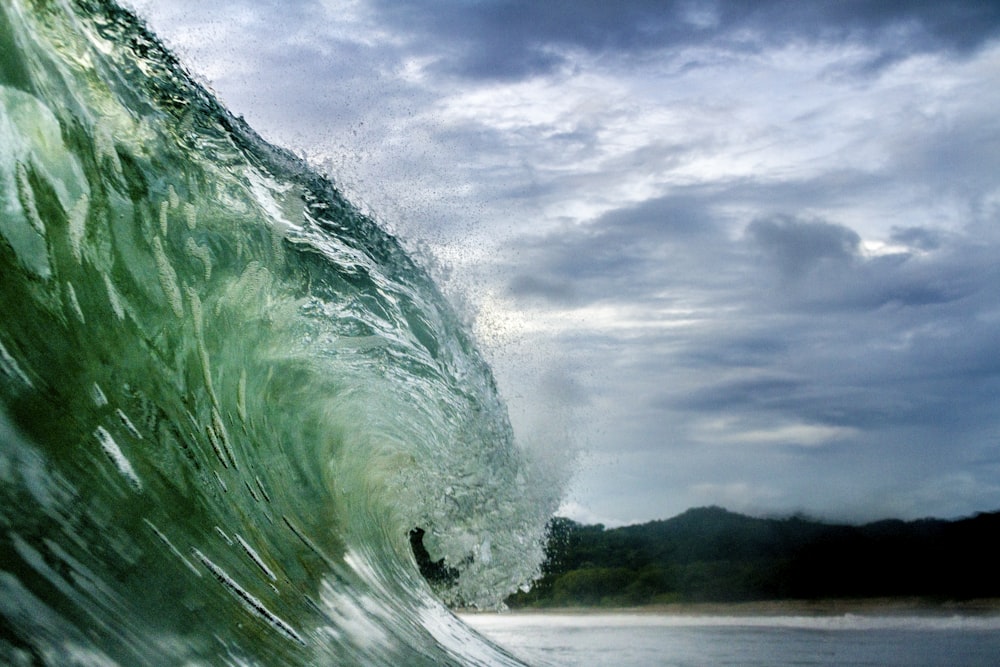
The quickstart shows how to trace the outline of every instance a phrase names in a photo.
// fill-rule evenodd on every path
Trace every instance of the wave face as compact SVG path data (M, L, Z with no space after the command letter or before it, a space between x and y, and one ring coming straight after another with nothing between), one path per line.
M491 374L462 325L430 280L393 239L293 155L268 145L194 81L132 14L101 0L5 0L0 7L0 458L0 662L7 664L383 664L387 665L516 664L465 627L440 603L490 607L538 572L544 524L557 498L533 477L527 455L517 447ZM435 592L421 575L414 552L437 564Z

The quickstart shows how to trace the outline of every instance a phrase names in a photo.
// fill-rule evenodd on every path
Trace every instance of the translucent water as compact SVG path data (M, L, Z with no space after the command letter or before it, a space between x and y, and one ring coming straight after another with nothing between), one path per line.
M0 458L0 664L511 664L513 659L464 628L437 599L489 608L537 573L545 523L559 492L539 480L515 441L489 369L437 288L392 238L293 155L268 145L218 104L131 14L104 0L5 0L0 6ZM419 574L409 535L418 527L427 557L447 573L432 590Z

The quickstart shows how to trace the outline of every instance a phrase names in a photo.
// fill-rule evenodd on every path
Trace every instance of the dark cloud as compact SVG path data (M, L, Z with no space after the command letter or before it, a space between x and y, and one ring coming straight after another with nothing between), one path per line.
M595 221L595 225L605 230L605 236L619 236L620 240L638 237L651 241L670 242L690 242L698 240L703 241L717 229L717 223L711 216L704 200L696 196L671 195L646 200L628 208L616 209L602 215Z
M521 299L540 298L551 303L570 304L577 301L577 291L569 280L557 280L540 276L521 274L510 280L508 287L510 294Z
M698 345L690 346L675 362L697 369L710 368L754 368L763 367L788 354L789 340L778 331L743 331L737 330L716 335L702 340ZM752 329L745 324L743 328Z
M804 381L783 377L763 377L751 379L716 383L710 387L692 392L679 403L683 407L702 411L715 412L722 410L732 410L735 405L741 410L755 411L774 410L777 404L786 405L791 397L800 396L804 388Z
M973 308L977 297L983 294L996 272L991 263L965 241L938 248L933 254L899 253L866 257L855 251L853 231L833 225L795 230L804 233L783 235L770 228L769 245L762 245L762 255L779 270L780 280L776 290L766 273L759 275L758 287L765 290L774 307L814 316L825 313L834 313L840 316L878 312L884 317L903 317L908 312L927 312L934 318L938 313L925 308L954 304ZM823 226L829 223L810 223Z
M541 237L524 237L515 241L528 273L515 273L509 281L509 289L514 296L547 298L555 302L580 304L610 298L621 300L642 299L653 293L669 293L670 289L705 280L712 282L723 279L728 272L721 268L713 276L705 276L698 268L710 260L717 265L727 265L721 256L732 249L722 241L721 228L702 196L669 195L607 212L586 225L572 225Z
M938 230L921 227L909 227L901 228L897 227L892 230L890 238L892 242L909 246L923 250L933 250L940 247L942 240L942 232Z
M802 221L785 216L776 218L755 220L747 227L747 232L767 258L771 260L786 277L797 278L825 263L846 264L857 257L861 240L858 234L849 228L821 221Z
M878 50L867 66L873 71L912 53L940 50L967 53L1000 34L1000 7L996 3L967 0L960 2L940 2L860 0L833 2L790 0L722 0L712 3L699 3L688 0L635 0L611 3L594 0L552 0L544 3L525 0L466 2L459 0L428 0L406 3L382 1L379 7L386 20L409 31L420 31L425 49L444 54L444 70L476 78L516 78L547 72L567 63L565 51L578 49L593 53L640 54L699 44L742 50L801 40L833 42L848 41L863 42Z
M952 429L950 439L965 440L968 432L976 432L995 405L996 390L1000 382L1000 361L995 353L1000 336L990 314L1000 310L1000 297L993 286L999 276L985 253L978 256L963 242L913 266L912 261L858 260L851 273L857 278L841 277L843 284L830 290L864 294L853 299L853 309L845 309L841 300L803 310L795 301L774 299L772 295L747 291L742 302L747 312L727 320L736 335L722 331L691 342L686 354L704 379L697 390L680 395L669 393L663 398L665 407L768 419L855 429L862 440L890 430L910 429L919 426L939 434ZM753 354L748 354L740 328L755 328ZM934 287L934 282L959 282L963 287L952 291ZM729 379L733 373L749 374L748 378ZM921 295L901 295L904 287Z
M970 443L990 417L1000 385L1000 336L990 314L1000 312L1000 268L995 267L996 246L966 234L919 228L895 229L891 237L911 250L872 256L862 253L860 236L848 227L826 221L778 215L751 221L744 236L724 235L721 212L744 193L742 184L730 190L715 188L655 200L607 213L588 223L522 246L533 272L510 282L515 296L542 298L561 306L604 300L650 314L672 299L691 308L698 323L686 328L628 329L620 340L605 332L600 343L579 333L570 343L575 354L610 354L619 374L601 390L645 398L611 408L630 424L630 450L681 447L695 415L763 429L784 423L833 431L805 432L804 448L836 449L844 467L849 453L864 446L891 458L897 450L942 447L942 441ZM794 446L794 435L779 430L781 446ZM667 255L676 261L656 263Z

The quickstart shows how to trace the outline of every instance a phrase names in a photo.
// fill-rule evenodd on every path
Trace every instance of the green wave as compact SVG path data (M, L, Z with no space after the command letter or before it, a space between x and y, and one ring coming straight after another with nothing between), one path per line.
M465 629L440 603L490 607L537 574L545 521L557 501L514 440L489 368L438 289L398 243L292 154L268 145L199 86L130 12L98 0L7 0L0 8L0 409L0 661L12 664L514 664L514 660ZM415 528L425 560L439 561L434 592L419 573L410 536Z

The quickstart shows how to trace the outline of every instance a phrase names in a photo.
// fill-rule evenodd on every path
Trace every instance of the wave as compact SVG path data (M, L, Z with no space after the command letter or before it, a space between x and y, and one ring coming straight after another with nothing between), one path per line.
M489 368L445 298L396 240L342 197L334 185L290 153L267 144L196 82L133 14L103 0L7 0L0 8L0 408L0 662L15 664L518 664L458 621L442 603L491 609L539 573L545 523L559 499L515 440Z

